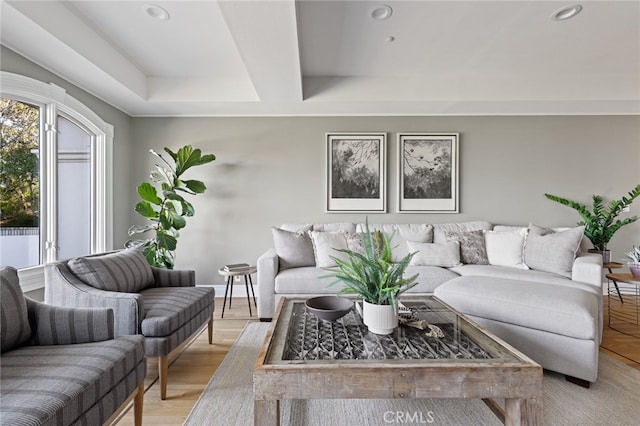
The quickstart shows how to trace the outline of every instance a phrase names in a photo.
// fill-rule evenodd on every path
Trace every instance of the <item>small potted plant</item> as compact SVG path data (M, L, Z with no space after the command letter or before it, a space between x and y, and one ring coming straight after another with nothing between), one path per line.
M590 252L600 253L603 257L603 263L610 263L610 252L607 248L607 245L615 233L622 227L638 220L637 216L629 217L621 220L616 218L640 195L640 183L625 196L618 200L612 200L605 206L603 201L603 197L599 195L592 195L593 205L592 211L586 205L557 196L549 194L544 194L546 198L574 209L578 212L582 219L577 225L585 225L584 235L590 240L594 247Z
M640 280L640 246L637 247L634 245L632 250L625 255L632 261L627 264L634 279Z
M399 295L416 285L417 274L404 279L405 271L415 253L410 253L397 263L392 262L391 249L388 237L381 232L375 232L371 233L367 224L362 239L363 253L345 249L337 250L346 254L346 260L336 257L332 257L337 266L326 269L332 273L326 277L337 278L331 285L342 282L345 286L338 292L338 296L354 294L363 298L363 321L370 331L377 334L390 334L398 326L397 299Z

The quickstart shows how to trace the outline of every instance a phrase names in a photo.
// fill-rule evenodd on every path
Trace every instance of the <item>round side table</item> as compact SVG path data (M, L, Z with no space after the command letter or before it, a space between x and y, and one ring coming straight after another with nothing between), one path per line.
M231 308L231 304L233 289L233 282L235 277L244 276L244 279L250 316L252 316L251 306L251 302L249 294L249 289L250 287L254 303L257 310L257 306L251 275L257 272L257 266L249 266L244 268L236 268L229 270L227 270L223 267L218 270L218 273L226 278L226 285L223 306L221 317L223 319L227 300L227 296L229 293L229 308Z
M619 269L623 267L623 264L618 262L609 262L603 264L603 267L608 269L609 274L613 274L612 269ZM617 281L613 280L614 285L621 303L624 303ZM608 276L607 277L608 280L611 280Z
M611 302L611 298L609 295L608 323L609 327L618 331L638 337L640 337L640 280L636 279L629 273L611 273L606 275L607 279L613 282L618 293L621 299L623 293L627 299L627 304L622 302L616 306ZM611 286L609 286L609 294L612 293ZM621 292L620 287L624 287Z

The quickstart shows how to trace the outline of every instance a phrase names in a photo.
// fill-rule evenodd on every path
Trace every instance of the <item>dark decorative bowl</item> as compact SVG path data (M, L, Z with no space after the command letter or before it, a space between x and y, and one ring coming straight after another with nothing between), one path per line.
M353 308L353 302L348 299L335 296L320 296L318 297L314 297L306 300L305 305L308 311L323 320L330 321L334 321L346 315Z

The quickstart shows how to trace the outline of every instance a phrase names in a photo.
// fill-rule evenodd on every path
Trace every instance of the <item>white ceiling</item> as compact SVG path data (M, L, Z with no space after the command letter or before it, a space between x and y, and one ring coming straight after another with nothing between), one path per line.
M553 12L578 0L556 1L394 1L228 0L172 1L1 1L1 42L2 44L133 116L284 115L452 115L587 114L640 114L640 1L581 1L583 11L572 19L560 22L549 19ZM170 13L168 21L154 20L145 11L152 2ZM394 10L389 20L373 20L372 11L384 3Z

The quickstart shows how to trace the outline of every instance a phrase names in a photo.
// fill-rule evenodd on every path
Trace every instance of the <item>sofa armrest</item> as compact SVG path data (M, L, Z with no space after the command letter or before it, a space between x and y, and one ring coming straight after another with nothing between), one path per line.
M258 300L258 317L262 319L272 319L275 309L275 278L278 273L279 267L279 259L274 248L271 248L258 258L257 262Z
M581 254L575 259L572 270L572 280L587 283L602 289L602 258L600 254L584 253L586 254Z
M39 345L62 345L97 342L114 339L114 317L112 309L104 308L74 308L49 305L35 301L29 298L25 298L29 314L30 325L32 329L34 344Z
M154 287L191 287L195 286L195 270L173 270L151 267L155 283Z
M144 299L142 295L137 293L125 293L101 290L90 286L79 280L69 269L65 262L56 262L45 266L45 303L59 306L93 308L112 308L114 315L114 322L115 336L140 334L140 325L144 316Z

